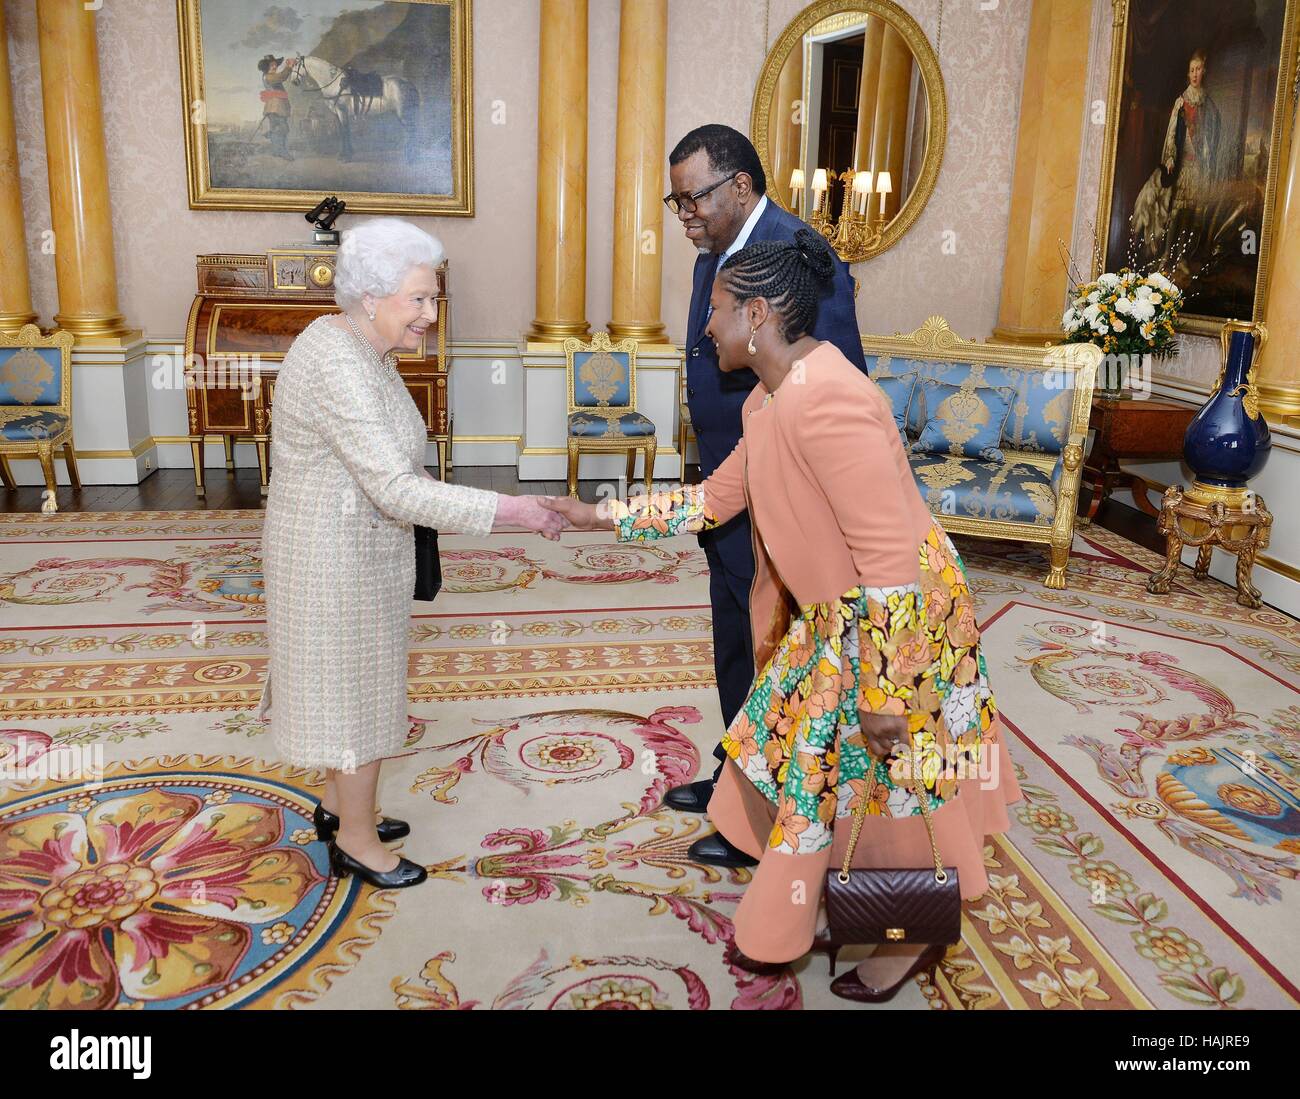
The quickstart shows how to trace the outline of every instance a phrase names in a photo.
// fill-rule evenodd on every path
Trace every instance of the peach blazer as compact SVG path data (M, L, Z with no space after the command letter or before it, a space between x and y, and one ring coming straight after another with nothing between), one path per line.
M788 630L795 607L832 602L857 585L880 588L920 582L919 547L936 524L916 487L889 403L879 388L829 343L822 342L772 395L759 384L744 404L742 442L702 486L707 512L721 523L748 507L754 529L756 572L750 599L756 669L761 669ZM748 956L761 961L787 961L803 955L811 944L826 868L843 860L848 829L837 829L832 846L816 854L788 854L766 844L777 810L729 758L708 809L712 822L732 844L761 860L736 914L735 944ZM933 816L944 865L957 866L963 897L973 899L988 890L983 858L985 836L1008 829L1007 805L1021 798L1005 745L1002 725L996 719L983 740L991 755L988 777L961 779L957 791ZM921 816L867 817L854 860L856 866L906 867L930 864L930 846ZM803 884L806 904L791 904L797 882Z

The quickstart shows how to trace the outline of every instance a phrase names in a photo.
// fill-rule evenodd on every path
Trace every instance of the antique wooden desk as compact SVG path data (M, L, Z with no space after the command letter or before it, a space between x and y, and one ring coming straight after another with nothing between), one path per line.
M269 485L271 416L277 367L294 339L313 319L339 310L333 301L334 247L311 246L275 248L262 255L201 255L197 257L198 292L190 308L185 337L185 380L197 495L205 495L203 460L204 436L219 435L223 437L227 470L234 469L233 446L236 439L255 443L263 495ZM437 320L416 351L398 353L398 369L428 427L429 439L437 444L440 476L450 479L452 426L448 402L448 323L447 262L438 267Z
M1121 399L1095 396L1092 406L1089 427L1097 432L1084 465L1080 497L1080 511L1090 522L1110 492L1114 481L1130 481L1135 506L1154 517L1158 510L1147 500L1145 480L1120 469L1119 460L1181 459L1186 429L1197 410L1187 406L1154 399Z

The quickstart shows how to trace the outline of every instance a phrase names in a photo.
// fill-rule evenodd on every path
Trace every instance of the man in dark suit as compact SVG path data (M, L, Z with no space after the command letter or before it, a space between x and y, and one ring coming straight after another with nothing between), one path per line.
M705 333L714 278L723 261L751 242L791 239L806 224L767 198L765 173L751 141L733 128L712 123L693 130L673 150L669 157L672 192L664 199L700 253L696 261L686 344L687 402L698 447L701 475L707 478L735 448L742 434L741 407L759 378L746 368L725 374L719 368L714 343ZM747 695L755 675L748 602L755 570L749 516L744 512L723 526L698 537L709 563L715 671L724 722L729 726ZM812 335L834 343L859 369L866 370L855 314L853 284L847 264L839 261L832 293L821 302ZM714 750L720 764L712 777L671 789L664 800L666 805L682 811L705 812L725 756L720 746ZM754 861L714 833L694 843L689 851L694 860L725 866L752 865Z

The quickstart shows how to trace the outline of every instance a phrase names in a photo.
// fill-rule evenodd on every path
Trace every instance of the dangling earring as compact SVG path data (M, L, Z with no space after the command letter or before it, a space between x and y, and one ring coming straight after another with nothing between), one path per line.
M751 333L747 349L749 355L752 356L756 355L756 348L754 343L754 339L756 332L756 328L751 326Z
M376 314L373 310L368 313L368 319L372 322L376 319Z

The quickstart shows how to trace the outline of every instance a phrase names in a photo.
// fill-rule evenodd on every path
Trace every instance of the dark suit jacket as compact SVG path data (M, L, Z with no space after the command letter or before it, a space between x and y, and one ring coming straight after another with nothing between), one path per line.
M718 256L701 254L696 261L685 351L687 378L687 402L699 451L702 477L708 477L735 448L742 435L741 406L759 378L748 368L728 373L720 371L714 342L704 332L712 284L711 275L716 273ZM867 370L857 325L852 280L847 263L837 259L832 290L820 303L812 336L833 343L859 370ZM748 523L733 520L710 534L729 569L751 577L754 570ZM792 241L796 230L807 227L805 222L783 210L770 198L747 243L772 240Z

